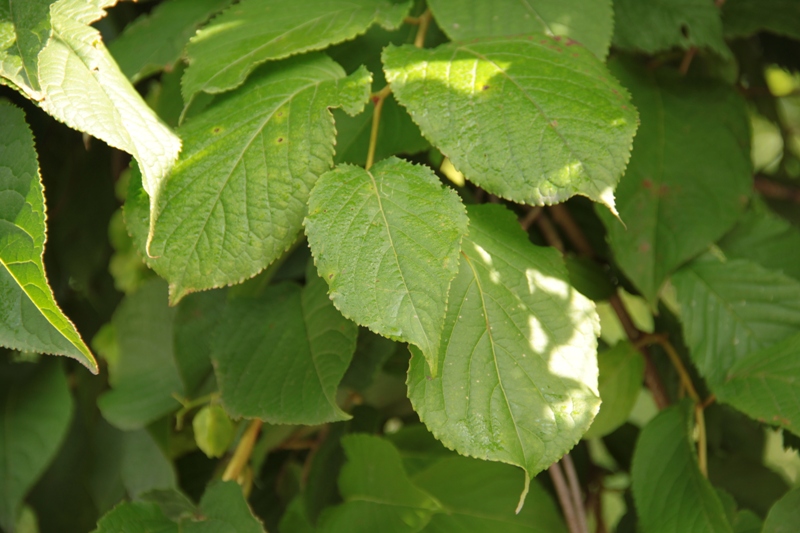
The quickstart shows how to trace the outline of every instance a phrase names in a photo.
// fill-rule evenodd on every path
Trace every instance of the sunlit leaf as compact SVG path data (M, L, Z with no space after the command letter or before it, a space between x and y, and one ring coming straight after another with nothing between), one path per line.
M51 32L50 15L50 6L54 0L26 0L22 2L15 2L11 0L1 0L0 5L0 76L10 81L30 98L39 100L43 97L39 90L38 73L38 54L47 42Z

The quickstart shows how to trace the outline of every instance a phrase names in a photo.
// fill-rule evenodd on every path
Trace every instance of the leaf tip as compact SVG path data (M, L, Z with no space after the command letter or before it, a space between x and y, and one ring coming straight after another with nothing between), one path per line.
M520 496L515 512L518 515L521 511L523 507L528 493L530 488L531 477L526 470L524 473L524 485L523 490Z

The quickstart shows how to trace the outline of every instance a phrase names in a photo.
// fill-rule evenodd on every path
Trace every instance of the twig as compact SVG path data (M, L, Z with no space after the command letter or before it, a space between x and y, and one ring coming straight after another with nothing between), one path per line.
M258 419L253 419L241 438L233 455L222 476L222 481L235 480L237 481L243 469L248 463L252 453L255 442L263 423Z
M578 253L584 257L595 259L595 254L593 249L581 230L567 209L563 204L556 204L548 208L553 219L564 231L570 241Z
M530 227L536 220L542 212L542 208L538 206L534 206L536 207L531 207L525 215L520 221L520 225L526 232L529 231Z
M535 221L541 232L546 242L563 254L565 250L564 244L555 227L545 212L541 212L540 215L536 217Z
M560 464L556 462L549 467L548 470L556 490L556 493L569 529L570 533L581 533L578 520L563 473L561 470Z
M373 164L377 143L382 107L385 100L391 93L391 87L387 85L382 89L373 95L372 100L375 106L373 111L372 124L369 142L368 152L365 166L365 170L369 170Z
M693 59L698 49L694 46L687 50L680 64L679 71L681 75L687 75L688 71Z
M586 521L583 499L581 493L579 480L571 457L568 452L561 460L566 474L571 496L578 521L578 525L582 533L588 533L588 527Z
M426 9L424 13L419 17L419 27L415 38L414 45L419 48L423 48L426 34L430 23L432 18L432 15L430 9Z
M765 197L773 199L788 201L796 203L800 203L800 188L795 187L788 185L760 176L755 176L754 185L755 190Z

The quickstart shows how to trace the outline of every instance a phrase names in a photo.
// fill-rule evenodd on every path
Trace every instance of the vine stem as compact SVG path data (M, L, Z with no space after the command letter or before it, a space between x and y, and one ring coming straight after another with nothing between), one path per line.
M418 19L419 27L415 38L414 45L419 48L424 48L424 42L428 28L430 24L432 17L429 7Z
M580 528L580 525L576 510L573 504L572 498L559 462L555 462L549 467L548 471L556 491L557 496L567 523L570 533L583 533Z
M253 419L242 436L231 460L227 466L222 476L222 481L237 480L243 469L249 461L258 435L263 423L260 419Z
M568 484L580 530L581 532L588 533L588 529L578 476L573 462L568 452L562 457L561 461L568 480Z
M391 93L391 87L387 85L377 93L373 94L372 99L375 107L373 113L369 145L365 169L369 170L373 164L377 143L378 134L379 130L381 113L384 101Z

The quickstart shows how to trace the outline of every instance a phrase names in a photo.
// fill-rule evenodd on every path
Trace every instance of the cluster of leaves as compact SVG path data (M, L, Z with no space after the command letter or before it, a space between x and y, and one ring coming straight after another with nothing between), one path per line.
M791 489L792 451L779 475L765 460L769 437L782 428L786 448L797 447L800 422L800 236L796 184L800 176L800 62L800 4L783 0L529 0L295 0L167 0L136 5L109 0L1 0L0 10L0 201L0 344L7 353L0 362L0 529L8 533L38 531L340 532L587 531L587 520L600 531L773 533L800 524L800 488ZM573 495L564 497L556 462L572 450L565 465ZM46 255L44 182L51 211Z

